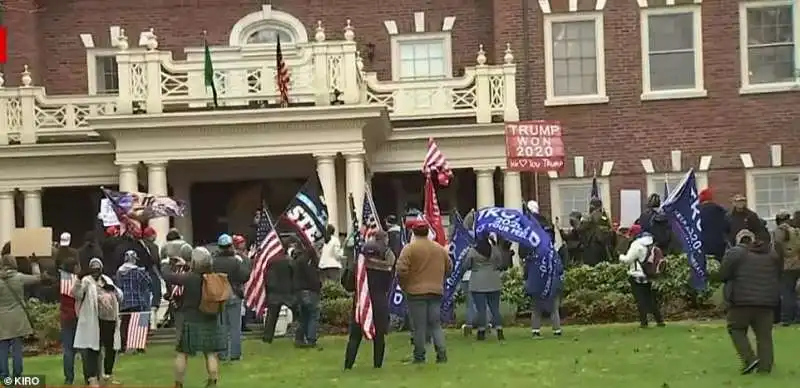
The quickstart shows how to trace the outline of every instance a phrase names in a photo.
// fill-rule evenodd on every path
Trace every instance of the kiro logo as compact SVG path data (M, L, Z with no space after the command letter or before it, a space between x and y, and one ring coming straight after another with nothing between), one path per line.
M3 385L7 387L11 386L22 387L46 387L44 376L31 375L33 376L4 377L2 381Z

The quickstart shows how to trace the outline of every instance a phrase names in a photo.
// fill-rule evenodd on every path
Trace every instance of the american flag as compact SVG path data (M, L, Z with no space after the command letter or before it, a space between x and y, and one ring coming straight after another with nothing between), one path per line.
M267 304L266 297L264 279L264 274L270 261L285 254L278 234L272 225L272 221L266 208L263 208L256 213L256 239L250 251L249 257L254 266L249 279L245 284L245 291L246 305L260 316L263 314Z
M74 298L73 287L77 280L77 275L61 270L60 271L60 294L63 295Z
M181 296L183 293L184 289L182 285L176 285L172 285L170 296L173 301L175 297ZM185 266L181 266L177 268L176 267L175 272L177 274L181 274L186 272L186 270Z
M430 227L429 237L433 236L433 240L443 246L447 247L446 237L442 221L441 213L435 187L432 181L432 177L429 173L426 177L424 189L425 190L424 205L424 217Z
M373 309L370 297L369 288L367 278L367 271L365 259L362 252L362 248L365 242L376 234L381 229L371 196L369 191L365 191L362 210L362 220L360 229L355 238L354 247L357 259L356 282L356 299L355 318L356 322L360 324L365 337L370 340L374 339L375 333L375 324L373 318ZM358 218L354 211L355 207L352 203L352 213L354 230L358 227Z
M134 312L130 314L130 318L127 332L126 349L145 349L147 340L148 333L150 326L150 312Z
M280 96L280 103L282 107L288 107L289 101L288 93L289 89L290 79L288 68L284 60L281 47L280 36L277 37L276 54L276 81Z
M433 138L429 138L428 143L428 149L425 158L423 162L422 171L425 175L429 175L433 173L438 173L440 176L440 182L444 187L448 184L450 179L453 175L453 173L449 166L449 164Z

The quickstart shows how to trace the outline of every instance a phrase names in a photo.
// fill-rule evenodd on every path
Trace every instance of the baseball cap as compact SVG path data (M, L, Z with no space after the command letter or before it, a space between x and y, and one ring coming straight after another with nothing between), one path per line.
M733 200L734 202L745 201L746 201L746 197L744 195L740 194L736 194L735 196L734 194Z
M233 240L231 236L227 234L223 234L218 237L217 245L221 247L227 247L232 245L233 244Z
M59 246L64 247L68 247L71 243L71 234L67 232L65 232L60 235Z

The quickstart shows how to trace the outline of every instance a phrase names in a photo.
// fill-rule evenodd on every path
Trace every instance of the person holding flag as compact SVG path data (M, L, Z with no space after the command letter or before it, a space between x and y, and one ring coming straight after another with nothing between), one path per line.
M76 301L73 292L74 285L78 280L78 272L79 268L78 261L74 259L66 259L60 263L59 273L60 281L60 296L59 300L61 329L60 332L60 339L62 347L63 357L62 359L65 385L72 385L74 381L75 358L77 354L77 350L73 347L77 326Z

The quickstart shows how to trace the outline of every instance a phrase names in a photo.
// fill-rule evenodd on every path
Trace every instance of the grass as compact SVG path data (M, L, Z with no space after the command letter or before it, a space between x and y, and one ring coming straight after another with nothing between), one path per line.
M422 387L495 388L508 387L651 388L686 388L733 387L784 388L797 385L800 360L796 354L800 346L800 328L776 328L776 366L771 376L739 376L739 365L723 324L672 323L667 328L642 330L633 325L567 326L563 338L551 337L547 329L543 339L533 340L526 329L507 329L507 340L504 344L491 339L480 343L452 331L447 334L449 364L406 365L401 362L411 353L406 332L390 335L384 369L371 369L371 343L363 343L355 370L345 372L341 370L346 337L326 337L321 339L322 351L294 349L288 339L280 339L270 346L251 340L244 344L244 359L238 363L222 365L219 386L224 387L245 387L256 383L273 388L363 387L398 388ZM172 386L172 347L155 345L146 355L125 356L117 362L117 377L128 386ZM60 356L43 356L26 359L26 373L45 374L50 384L63 382ZM190 360L186 387L202 387L206 378L201 356Z

